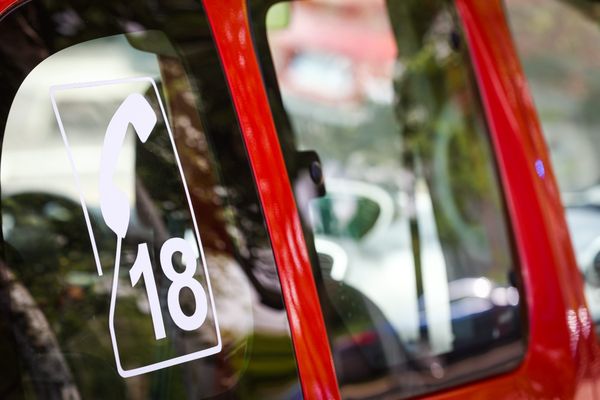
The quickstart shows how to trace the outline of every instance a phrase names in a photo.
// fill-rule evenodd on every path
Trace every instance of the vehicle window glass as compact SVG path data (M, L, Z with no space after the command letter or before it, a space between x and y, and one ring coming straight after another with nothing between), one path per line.
M513 36L539 116L560 190L577 262L584 280L584 291L597 332L600 325L600 207L600 160L597 155L600 150L600 116L597 110L600 99L600 4L592 1L571 1L537 0L524 3L510 0L505 3Z
M251 11L262 68L288 171L304 226L342 395L346 398L404 397L426 393L514 368L523 357L526 337L516 258L496 166L464 39L451 1L359 1L341 2L321 0L278 3L271 1L254 2Z
M95 398L116 399L171 398L181 399L226 398L252 399L302 398L288 323L273 255L247 156L208 23L199 2L183 0L175 2L105 1L95 3L39 0L20 7L0 20L0 130L3 136L0 162L2 231L0 267L0 344L5 351L1 363L0 398Z

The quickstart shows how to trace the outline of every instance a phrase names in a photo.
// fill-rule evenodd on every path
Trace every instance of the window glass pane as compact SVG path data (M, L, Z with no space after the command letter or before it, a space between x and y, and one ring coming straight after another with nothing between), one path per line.
M347 398L402 397L420 394L513 368L524 354L524 324L516 261L500 185L464 39L451 1L338 1L317 0L255 5L253 16L264 75L291 180L303 222L316 277L342 395Z
M253 399L302 397L279 280L250 168L222 71L203 11L197 3L184 1L149 8L142 3L103 2L97 5L36 1L15 11L0 22L0 93L0 132L4 133L0 163L2 227L0 274L2 346L11 349L1 364L0 398L175 398L179 399L226 398Z
M560 189L577 261L585 283L585 294L597 332L600 325L600 207L600 159L596 156L600 150L600 116L597 111L600 100L600 4L592 1L573 1L537 0L524 3L510 0L505 3L515 42L540 119Z

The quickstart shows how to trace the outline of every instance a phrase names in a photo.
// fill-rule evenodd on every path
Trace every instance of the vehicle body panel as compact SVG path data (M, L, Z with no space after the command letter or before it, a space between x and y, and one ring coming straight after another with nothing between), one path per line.
M595 339L580 286L581 282L573 254L558 190L554 180L547 151L513 46L500 1L482 2L464 0L457 3L469 42L497 156L520 260L527 301L530 334L528 352L522 366L511 373L438 394L439 398L486 398L493 395L500 398L539 397L590 398L594 390L590 367ZM304 292L304 308L309 302L306 287L314 287L291 188L281 171L284 166L270 115L260 115L269 108L260 77L248 75L250 68L257 70L251 42L237 40L243 35L249 35L244 1L221 2L217 5L204 1L213 25L248 148L258 182L288 306L295 304L295 293ZM308 313L304 310L289 309L301 377L306 396L313 398L328 398L336 389L327 385L335 382L334 374L319 375L319 386L306 381L314 378L310 366L304 365L302 352L329 354L328 346L318 349L306 346L307 337L319 332L300 329ZM536 171L537 161L542 161L545 174L541 178ZM298 260L290 258L293 253L302 255ZM291 272L297 274L290 280L287 275ZM560 282L573 282L567 286ZM316 296L311 302L318 303Z

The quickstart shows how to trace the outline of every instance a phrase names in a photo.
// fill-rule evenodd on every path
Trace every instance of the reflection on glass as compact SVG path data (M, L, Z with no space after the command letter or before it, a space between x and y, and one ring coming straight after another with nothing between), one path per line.
M321 291L321 300L342 395L347 398L402 397L420 394L515 367L524 351L516 265L498 179L463 36L450 2L385 1L381 0L340 2L320 0L280 3L272 7L268 1L256 10L255 23L267 30L258 45L263 54L270 54L274 65L263 64L268 85L280 89L281 103L272 95L271 102L299 207L306 227L305 233ZM324 183L314 178L314 164L322 166Z
M560 190L578 264L585 281L585 294L597 332L600 326L600 214L598 206L600 202L600 164L597 155L600 150L600 118L597 110L600 99L600 6L592 1L533 1L526 4L512 0L506 1L507 11L517 49L521 59L542 125Z
M33 15L50 13L55 21L63 21L56 30L43 33L51 56L41 53L34 60L24 61L14 55L15 74L13 88L5 92L0 103L0 128L4 132L1 162L3 255L0 263L3 303L2 323L12 335L1 338L13 344L11 386L6 384L13 398L191 398L229 398L252 399L301 397L294 356L275 266L246 155L210 35L191 38L173 28L181 11L194 35L207 33L207 26L196 3L188 5L192 11L170 10L173 19L162 28L141 30L142 22L153 28L158 22L133 19L117 29L102 23L88 27L85 35L63 33L87 18L65 5L37 3L10 14L0 25L0 38L7 38L3 23L31 24L33 34L38 34ZM103 208L100 172L109 122L125 99L134 94L144 99L158 119L147 138L140 137L129 124L115 164L110 166L111 189L122 193L130 217L125 234L107 222L107 210ZM215 354L124 378L117 373L115 351L124 369L129 371L204 350L218 348ZM64 89L54 91L56 110L51 106L50 86L139 77L152 79ZM187 318L199 310L200 292L209 297L203 324ZM79 180L74 179L73 169L55 115L59 114ZM162 258L166 243L182 246L188 250ZM97 254L97 265L81 201L85 202ZM94 9L94 16L111 16L101 4ZM190 205L182 186L184 178L189 190ZM205 259L210 285L200 259ZM114 268L116 256L120 259L118 274ZM188 321L191 328L182 329L182 321ZM143 6L131 5L142 14Z

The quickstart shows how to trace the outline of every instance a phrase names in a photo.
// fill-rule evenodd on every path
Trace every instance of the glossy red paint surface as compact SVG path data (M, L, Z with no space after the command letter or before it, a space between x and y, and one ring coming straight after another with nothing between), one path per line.
M11 8L21 2L21 0L0 0L0 17L6 12Z
M469 43L503 183L512 224L525 287L529 326L529 345L527 355L521 367L516 372L464 388L463 395L493 395L497 398L509 398L523 396L530 398L590 398L594 396L593 369L595 336L583 295L581 278L575 262L558 190L541 130L512 41L500 0L485 1L457 0L457 5ZM535 162L542 162L545 168L545 175L537 176Z
M298 368L305 397L311 399L337 399L339 395L337 384L320 305L293 195L287 176L284 162L251 38L245 0L205 0L204 4L223 63L248 152L253 168L278 268L298 363Z

